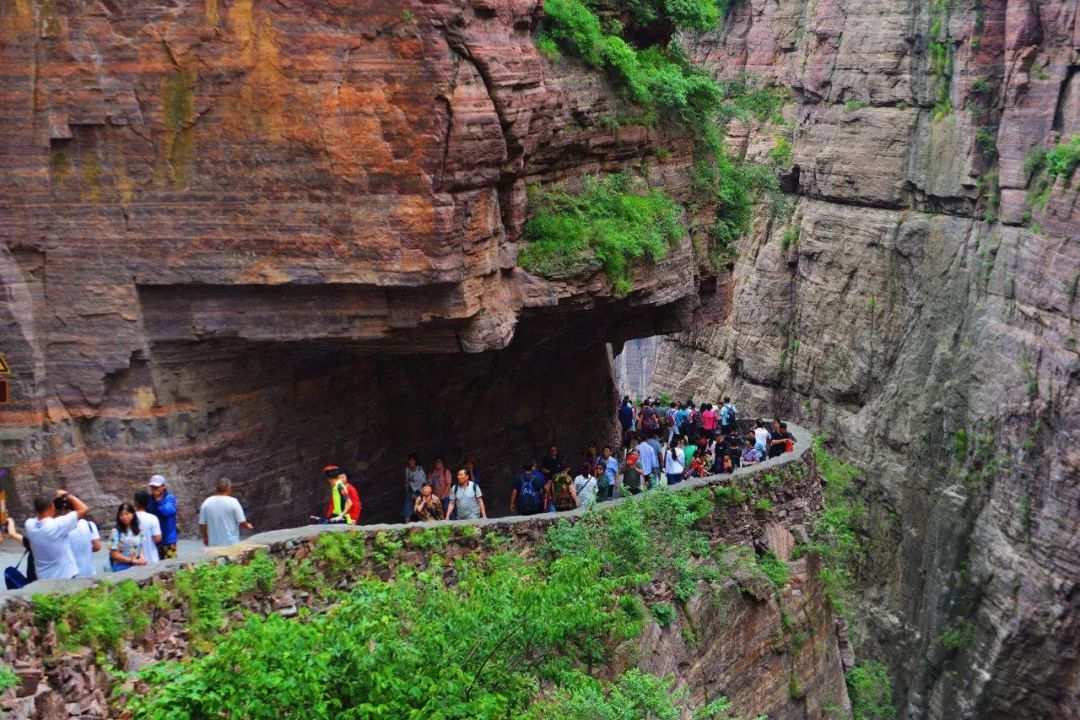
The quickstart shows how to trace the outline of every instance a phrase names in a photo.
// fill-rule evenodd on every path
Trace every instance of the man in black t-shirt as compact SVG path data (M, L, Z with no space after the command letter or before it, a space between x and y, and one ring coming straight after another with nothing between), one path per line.
M543 460L540 465L541 472L543 473L545 480L550 481L562 468L563 464L563 460L559 454L557 446L553 444L549 448L549 453Z

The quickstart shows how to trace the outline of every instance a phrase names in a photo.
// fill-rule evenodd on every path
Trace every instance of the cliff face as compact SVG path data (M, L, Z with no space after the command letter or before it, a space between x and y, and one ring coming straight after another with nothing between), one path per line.
M0 7L0 186L1 349L13 369L12 404L0 410L4 455L16 481L8 494L20 512L35 492L62 482L100 508L110 507L154 471L171 477L187 517L218 475L229 475L263 527L296 522L314 510L324 492L318 469L332 461L362 472L368 519L395 517L405 453L444 454L449 466L474 453L482 477L503 476L552 439L573 453L589 439L607 440L614 397L604 342L674 330L692 306L695 287L688 240L660 266L639 272L631 298L618 298L602 274L554 284L512 271L526 214L526 184L623 169L663 140L665 159L650 163L649 178L679 196L688 185L689 140L679 129L609 128L598 121L631 110L600 77L568 62L553 68L533 47L541 5L534 0L495 3L275 2L212 0L147 2L15 2Z
M791 218L764 219L740 247L726 306L696 315L694 330L661 344L654 390L735 396L744 415L776 413L819 428L867 471L868 533L860 602L863 654L888 659L902 718L1079 717L1080 478L1076 285L1080 267L1080 193L1060 180L1040 196L1040 176L1024 160L1080 131L1080 95L1076 49L1080 35L1076 2L793 2L754 2L738 7L725 28L695 44L695 53L726 75L745 70L793 91L786 115L793 127L779 132L794 145L790 172L798 186ZM737 128L730 137L754 157L775 146L774 128Z

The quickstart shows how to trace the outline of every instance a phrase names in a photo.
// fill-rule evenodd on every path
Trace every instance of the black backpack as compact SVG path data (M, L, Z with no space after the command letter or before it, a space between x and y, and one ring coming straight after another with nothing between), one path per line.
M516 499L516 510L519 515L530 515L539 512L541 508L541 493L537 490L532 476L530 474L522 476L523 480Z

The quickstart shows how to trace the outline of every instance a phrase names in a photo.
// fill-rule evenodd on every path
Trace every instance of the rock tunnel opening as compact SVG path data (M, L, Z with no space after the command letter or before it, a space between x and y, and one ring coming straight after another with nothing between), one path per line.
M75 420L66 443L77 449L83 464L57 480L78 487L91 505L106 514L153 473L165 473L181 502L181 532L194 535L198 505L222 476L227 476L257 530L300 525L324 509L329 492L320 469L329 462L344 466L360 488L364 523L400 521L404 495L404 466L409 453L417 453L426 469L438 455L452 471L473 455L490 516L507 515L511 482L524 460L540 456L553 441L569 459L578 459L588 442L613 443L618 436L614 414L617 398L612 359L626 340L680 329L686 301L651 304L625 299L522 310L505 348L466 352L467 323L444 317L413 317L409 304L366 287L342 289L324 285L317 289L277 288L268 289L141 287L139 297L147 341L125 367L105 377L104 403L113 410ZM453 299L450 286L417 290Z

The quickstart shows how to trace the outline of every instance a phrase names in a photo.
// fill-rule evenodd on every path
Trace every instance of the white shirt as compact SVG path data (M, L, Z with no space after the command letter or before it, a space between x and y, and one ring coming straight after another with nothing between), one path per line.
M684 452L680 447L673 450L667 450L665 453L665 473L671 475L681 474L684 470L685 461Z
M32 518L26 521L24 530L33 554L38 579L60 578L68 579L78 576L78 567L75 561L68 536L75 530L79 520L77 512L73 511L64 515L42 519Z
M100 540L99 530L96 524L85 519L79 519L75 529L69 534L68 539L72 553L78 569L78 577L93 577L96 573L93 555L93 541Z
M595 504L598 487L596 478L593 476L578 475L574 481L574 486L578 499L579 507L590 507Z
M223 495L213 495L205 500L201 506L199 514L199 525L207 525L208 545L212 547L232 545L238 543L240 538L239 529L239 524L246 521L243 509L238 501L234 497Z
M146 537L146 542L143 546L143 554L148 563L156 563L160 561L158 549L153 536L162 536L162 531L159 518L153 514L145 511L136 511L141 532Z
M756 443L765 446L767 449L771 438L771 435L767 429L758 427L754 429Z
M659 464L659 460L654 449L646 442L640 442L637 447L639 454L644 475L650 475L655 471Z

